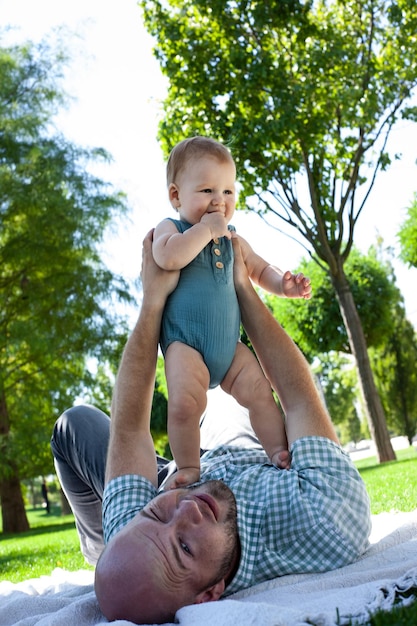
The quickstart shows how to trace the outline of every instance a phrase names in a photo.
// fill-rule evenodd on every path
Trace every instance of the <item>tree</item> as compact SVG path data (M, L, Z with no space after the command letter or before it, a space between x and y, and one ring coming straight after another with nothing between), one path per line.
M398 234L401 247L401 257L403 261L413 267L417 267L417 194L415 194L412 202L407 212L407 218L402 225Z
M313 298L307 302L294 299L283 299L265 293L264 298L269 307L304 353L311 363L317 355L323 355L332 352L352 354L347 334L329 275L325 270L312 260L303 259L297 269L310 277L314 286ZM378 248L372 247L366 256L354 247L344 267L358 311L366 340L368 346L377 348L385 345L392 331L392 310L402 298L395 284L395 279L391 263L380 261Z
M416 370L417 346L414 328L406 318L403 298L395 284L395 276L391 263L381 258L385 252L380 246L372 248L366 256L353 248L346 265L346 272L360 315L370 354L372 367L390 428L398 433L405 434L411 441L416 432L417 400ZM314 296L307 304L299 301L279 298L268 294L263 297L273 313L291 335L319 374L327 405L333 420L339 427L343 416L348 416L348 393L352 386L348 381L351 374L347 368L338 365L343 353L350 354L350 347L328 274L312 261L302 260L299 270L312 277Z
M19 480L52 471L49 441L54 420L93 379L88 366L92 358L102 363L113 359L125 330L119 316L114 313L116 300L129 301L126 283L107 270L100 259L99 250L106 228L116 216L126 212L124 196L90 173L88 164L110 158L102 149L86 150L71 144L55 131L52 124L54 115L66 100L60 82L67 59L61 51L44 42L37 46L30 44L18 47L0 48L0 294L2 306L0 312L0 492L4 532L20 532L28 527Z
M333 352L325 355L320 355L319 362L315 364L313 370L320 383L324 396L326 404L336 428L341 443L346 444L352 441L357 442L361 437L361 424L356 407L357 389L357 376L350 360L344 355Z
M417 340L415 329L405 316L404 303L399 301L391 310L391 328L383 345L371 350L371 360L377 383L387 416L388 423L395 432L406 435L411 446L417 431Z
M274 0L270 2L217 0L207 3L200 0L141 0L146 28L157 39L155 53L169 81L168 94L164 104L165 116L160 125L159 136L166 153L179 139L198 133L211 135L229 144L237 163L241 188L241 204L274 221L300 240L319 265L326 269L333 284L351 349L356 362L368 420L380 461L395 459L381 403L373 378L364 334L344 266L352 248L354 231L379 171L390 164L387 143L391 129L400 117L416 120L416 107L407 106L417 83L417 17L414 0L319 0L312 2Z

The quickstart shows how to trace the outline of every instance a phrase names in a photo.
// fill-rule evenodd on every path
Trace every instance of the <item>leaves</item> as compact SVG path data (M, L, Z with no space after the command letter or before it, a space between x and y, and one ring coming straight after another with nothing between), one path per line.
M319 354L334 352L350 353L350 346L335 293L328 274L313 261L303 261L298 270L311 278L313 289L313 296L310 301L288 300L269 295L265 297L274 314L311 361ZM346 264L346 272L361 320L368 346L379 346L384 345L392 330L392 308L401 298L394 281L392 267L387 263L381 262L375 249L371 249L368 255L364 255L354 248Z
M62 52L43 43L38 46L28 44L22 47L0 48L0 294L2 305L0 309L0 411L1 454L0 475L7 475L9 458L17 462L21 476L29 477L52 470L48 443L52 426L59 413L73 403L78 394L94 386L90 369L93 357L98 361L97 385L106 390L106 383L102 381L104 364L120 352L120 340L125 337L124 322L115 312L115 301L129 301L128 285L105 267L100 257L100 248L107 228L117 216L124 214L127 209L124 196L90 173L92 163L110 158L103 149L86 150L71 143L53 130L53 116L66 99L60 87L60 81L67 58Z
M417 427L417 372L416 368L417 356L417 339L415 330L410 322L405 318L405 311L401 302L391 308L391 327L384 343L380 346L371 350L372 364L376 377L377 383L389 424L395 433L404 433L408 438L411 446Z
M401 257L403 261L413 267L417 267L417 194L415 194L412 202L407 212L407 218L402 225L398 234L401 247Z

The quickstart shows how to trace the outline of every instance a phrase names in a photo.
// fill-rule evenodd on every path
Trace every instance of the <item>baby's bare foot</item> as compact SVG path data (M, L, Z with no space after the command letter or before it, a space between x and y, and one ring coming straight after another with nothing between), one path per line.
M166 481L164 485L164 490L174 489L179 488L186 487L195 483L199 481L200 477L200 468L181 468L176 472L168 479Z
M281 469L289 469L291 465L291 456L289 450L285 449L286 448L282 448L274 452L271 458L271 462L277 467Z

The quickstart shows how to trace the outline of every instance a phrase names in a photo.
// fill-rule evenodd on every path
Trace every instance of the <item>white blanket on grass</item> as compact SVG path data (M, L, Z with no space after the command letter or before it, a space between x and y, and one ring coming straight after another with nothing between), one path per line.
M417 510L412 513L384 513L374 517L370 548L356 563L322 574L291 575L271 580L235 594L222 601L185 607L177 612L176 623L182 626L253 626L344 626L352 616L357 623L364 623L369 615L380 609L391 609L398 602L405 604L413 600L409 593L417 594ZM0 582L0 626L100 626L108 623L99 611L92 587L93 572L89 571L69 572L57 569L52 574L20 583ZM113 626L129 626L132 622L117 620Z

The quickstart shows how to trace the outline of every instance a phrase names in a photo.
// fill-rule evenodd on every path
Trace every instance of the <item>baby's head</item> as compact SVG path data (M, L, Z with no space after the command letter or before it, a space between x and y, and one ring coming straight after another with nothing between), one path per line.
M230 152L225 146L213 139L201 136L194 136L178 143L173 149L170 154L167 165L167 186L169 187L171 183L175 183L179 175L186 167L188 163L192 160L208 156L217 159L220 163L229 162L234 162Z

